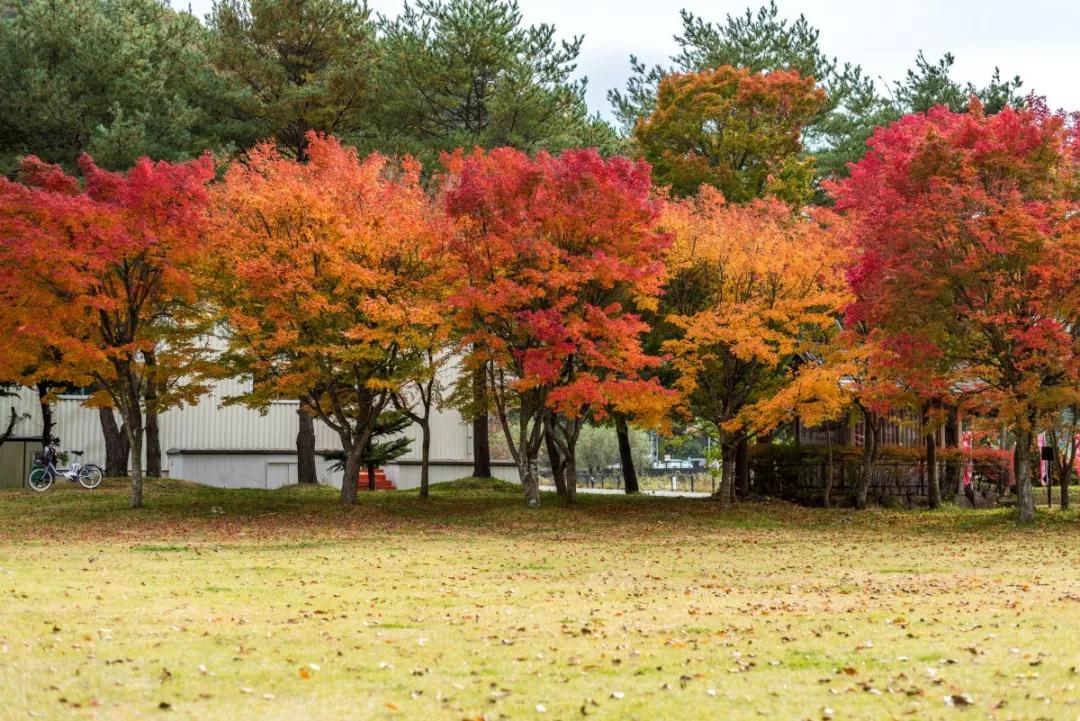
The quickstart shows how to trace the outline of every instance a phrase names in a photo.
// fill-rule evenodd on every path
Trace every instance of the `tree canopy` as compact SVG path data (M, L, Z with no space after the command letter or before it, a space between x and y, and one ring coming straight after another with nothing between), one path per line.
M140 156L172 160L197 158L206 150L229 144L233 138L232 121L219 104L227 89L209 67L205 55L206 29L191 15L174 11L165 0L75 0L68 2L25 0L0 13L0 174L10 174L18 168L18 157L30 154L73 170L80 154L91 153L100 168L128 169Z

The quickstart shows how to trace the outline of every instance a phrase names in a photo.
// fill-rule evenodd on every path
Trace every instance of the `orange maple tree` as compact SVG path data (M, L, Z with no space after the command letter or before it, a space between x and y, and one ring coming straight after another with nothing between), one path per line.
M675 236L674 245L668 257L669 277L665 298L666 321L673 329L662 345L676 374L675 386L682 394L688 413L713 425L724 452L719 498L725 503L732 497L735 447L751 429L761 432L772 429L782 418L773 406L756 405L777 393L792 380L792 359L816 346L819 338L829 335L848 298L844 278L845 251L835 243L828 227L837 220L824 211L813 218L802 216L777 199L758 200L746 205L727 204L719 191L705 185L696 198L669 204L661 225Z
M211 218L213 260L204 269L227 332L228 348L223 358L229 371L247 375L253 384L241 401L259 409L280 398L298 398L337 434L347 455L340 501L354 504L362 457L379 415L402 389L414 369L412 354L426 346L430 329L445 312L424 288L436 283L428 253L442 245L445 225L434 201L421 186L418 166L408 159L396 167L377 154L362 158L333 138L310 133L307 163L283 157L270 144L256 147L245 162L233 164L213 194Z
M131 506L141 507L145 386L150 376L174 378L171 403L194 400L204 388L195 380L205 356L192 267L200 253L207 197L206 185L215 175L211 157L178 164L142 159L126 174L103 171L85 154L79 161L80 179L30 156L21 163L21 184L0 177L0 281L7 303L1 317L12 350L1 362L4 375L26 385L44 379L100 388L88 402L115 406L122 415L131 450Z

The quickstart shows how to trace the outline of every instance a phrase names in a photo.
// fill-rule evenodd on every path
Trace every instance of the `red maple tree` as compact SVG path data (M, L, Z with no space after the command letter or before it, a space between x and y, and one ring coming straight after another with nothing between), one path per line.
M1075 401L1078 385L1077 323L1080 319L1080 239L1078 235L1078 161L1075 126L1068 118L1035 104L1024 110L1007 109L988 117L974 101L969 113L954 113L943 107L907 117L874 133L867 156L851 168L851 177L832 188L839 209L850 214L860 254L849 276L858 301L849 308L848 322L862 322L874 330L897 359L897 365L928 376L936 363L952 389L962 393L968 403L1010 425L1015 438L1020 521L1033 519L1030 451L1039 417ZM943 383L924 377L920 392L940 392Z
M143 158L126 174L103 171L86 155L79 159L80 178L30 156L21 163L21 183L0 178L0 217L4 228L0 238L0 283L12 301L2 313L12 346L21 350L4 359L5 375L26 383L44 379L100 388L88 402L115 406L122 417L131 448L131 506L141 507L145 385L150 378L173 377L172 401L193 400L203 389L194 379L204 356L192 266L200 254L208 184L215 173L210 156L186 163L153 162ZM31 377L24 376L28 361L35 359Z
M574 450L583 420L616 411L659 424L672 398L655 380L641 380L640 371L658 361L642 351L641 337L647 328L637 310L654 305L660 290L663 271L662 255L670 240L654 229L662 203L653 195L648 165L619 158L605 160L592 150L568 151L557 157L542 153L533 158L511 148L450 157L443 195L448 212L460 225L452 247L460 288L451 296L463 348L474 368L487 363L493 402L519 472L529 506L540 503L535 463L546 428L567 459L567 500L574 501Z

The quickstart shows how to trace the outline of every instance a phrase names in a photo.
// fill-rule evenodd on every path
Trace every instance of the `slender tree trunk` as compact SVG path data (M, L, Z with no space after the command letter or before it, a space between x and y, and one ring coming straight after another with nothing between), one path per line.
M419 496L422 498L428 498L429 494L430 440L431 442L430 423L426 420L421 424L421 466Z
M297 480L299 484L317 484L317 475L315 459L315 442L314 419L312 415L307 409L306 405L302 399L297 409L298 423L298 432L296 437L297 459L298 457Z
M162 474L162 455L160 439L159 414L154 406L156 400L148 389L147 394L147 408L145 422L146 450L146 476L152 478L160 478Z
M132 508L143 508L143 481L142 458L143 450L142 446L143 436L142 430L137 428L139 424L125 421L131 452L131 491L130 504Z
M722 508L726 508L731 504L732 489L734 485L735 457L735 450L734 445L722 436L720 440L722 456L721 465L721 478L720 487L716 494L720 501Z
M523 451L519 456L518 467L518 472L522 485L526 501L527 507L532 508L540 507L539 479L535 476L535 463L530 460Z
M550 432L545 428L544 438L545 446L548 456L553 478L553 483L559 496L565 498L567 493L566 478L565 474L566 468L565 462Z
M492 478L490 449L488 408L486 367L482 365L473 371L472 386L474 410L473 427L473 453L474 463L472 475L479 478Z
M377 490L376 479L376 474L377 466L370 460L366 462L367 480L367 490L373 492Z
M927 433L926 438L927 474L928 498L930 509L936 509L940 507L941 503L940 487L938 480L937 446L935 433Z
M130 446L125 427L118 427L113 409L109 407L100 407L99 412L99 417L105 442L106 457L105 466L105 476L112 478L126 477L128 473Z
M950 460L945 463L945 484L946 494L950 497L957 495L960 491L961 475L963 465L958 453L950 452ZM945 447L951 450L959 449L960 441L959 414L955 405L950 405L945 426Z
M1071 467L1071 465L1064 467L1060 476L1060 506L1062 510L1067 510L1069 507L1069 483Z
M625 415L615 414L615 424L620 460L620 465L624 481L625 494L634 494L639 492L639 485L630 443L629 430Z
M864 447L862 475L855 489L854 504L857 509L865 509L868 502L868 492L871 485L876 464L877 452L877 433L876 416L864 410Z
M38 382L36 386L42 421L42 427L41 438L43 450L52 442L54 426L52 404L46 399L51 387L48 382Z
M744 499L748 498L750 494L749 444L745 434L741 432L740 437L735 446L735 475L738 485L738 496Z
M827 452L827 461L823 499L823 504L826 509L829 509L831 504L831 494L834 483L834 464L832 438L831 434L826 434Z
M146 469L146 477L157 478L162 477L162 457L160 437L159 412L159 382L156 375L156 356L153 350L142 352L147 371L143 387L145 406Z
M1016 430L1015 468L1017 475L1016 479L1018 500L1017 508L1018 512L1017 519L1019 524L1029 524L1034 521L1035 513L1032 480L1031 456L1032 434L1026 427L1022 428L1018 426Z
M359 479L359 474L362 464L362 454L366 441L358 443L351 449L347 447L344 471L339 501L343 505L355 505L357 501L357 486Z
M577 489L577 477L575 453L576 439L572 440L568 440L570 447L569 452L564 461L565 493L565 501L567 505L572 505L576 503L577 497L576 493Z
M131 469L130 477L131 491L130 504L132 508L143 508L143 441L145 432L141 407L142 398L140 381L131 370L122 368L122 376L127 379L120 398L123 424L129 440Z
M9 415L6 428L0 435L0 446L2 446L11 436L20 419L19 415L15 408L9 408Z
M365 432L361 433L358 438L345 433L340 434L342 446L346 453L344 475L339 500L342 505L355 505L357 501L357 487L359 479L359 472L363 466L363 460L364 452L371 440L371 428Z

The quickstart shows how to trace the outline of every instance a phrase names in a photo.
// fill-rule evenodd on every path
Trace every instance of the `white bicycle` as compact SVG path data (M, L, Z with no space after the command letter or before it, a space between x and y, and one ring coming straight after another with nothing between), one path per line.
M77 482L86 489L93 489L99 486L103 478L103 471L99 466L92 464L83 465L77 461L72 462L69 468L59 468L54 464L59 454L58 447L59 439L54 439L52 443L43 451L40 463L35 465L28 477L28 485L34 490L40 492L48 490L53 484L56 477L62 477L72 482ZM79 457L83 456L83 451L71 451L72 455Z

